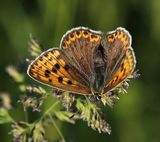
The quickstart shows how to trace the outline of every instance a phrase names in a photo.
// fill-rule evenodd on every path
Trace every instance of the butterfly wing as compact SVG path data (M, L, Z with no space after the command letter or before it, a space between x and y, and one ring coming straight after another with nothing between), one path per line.
M83 27L79 27L71 30L64 35L61 41L61 47L64 51L65 52L68 59L67 61L71 63L78 71L86 77L86 80L89 84L93 71L92 62L93 64L93 50L97 47L99 46L101 39L101 32L95 31Z
M30 64L28 68L28 72L29 76L39 82L50 86L53 87L59 88L59 89L77 93L89 94L90 93L90 89L87 86L85 79L77 69L73 67L68 63L64 62L67 60L65 56L65 53L61 50L56 49L52 48L54 49L49 49L49 50L43 53L38 57Z
M108 34L107 37L107 43L108 47L107 50L107 54L110 56L107 56L107 65L108 63L107 69L108 79L106 83L106 85L104 89L104 94L118 85L122 82L130 75L131 75L134 70L136 62L134 52L131 46L131 37L128 31L127 31L123 28L117 28L117 30Z

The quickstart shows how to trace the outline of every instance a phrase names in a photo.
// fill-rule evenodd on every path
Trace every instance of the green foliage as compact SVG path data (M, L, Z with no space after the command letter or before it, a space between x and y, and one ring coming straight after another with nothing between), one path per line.
M159 102L160 98L159 91L159 77L160 69L159 64L160 60L159 56L160 52L160 29L159 22L160 11L159 7L160 3L158 0L138 1L100 0L90 0L86 1L82 0L58 0L30 1L26 0L18 1L0 0L0 44L1 46L0 59L0 127L1 141L8 142L13 141L13 136L15 140L28 141L55 141L60 140L84 142L84 141L103 142L109 141L112 142L133 142L137 141L144 142L158 142L160 138L159 135L159 125L160 115ZM115 95L102 96L101 101L105 106L104 108L96 104L98 102L90 101L83 96L78 97L75 95L55 90L50 91L48 88L38 84L33 85L34 81L30 79L26 74L26 69L31 60L22 60L28 57L28 48L29 35L36 35L45 46L40 45L38 41L32 37L29 43L30 47L29 51L31 56L34 58L42 52L42 46L43 51L51 47L59 47L60 40L63 34L68 30L78 26L85 26L96 30L109 31L113 30L117 27L121 26L125 28L131 33L133 41L132 45L137 58L137 66L142 74L141 78L131 82L131 86L128 91L128 95L121 96L130 82L126 82L123 87L118 88L112 93ZM103 119L108 121L112 127L112 131L111 135L103 134L98 133L100 127L102 132L101 123ZM94 126L97 131L93 131L82 121L76 120L83 120L87 122L90 127ZM122 98L112 107L115 101L120 97ZM98 124L95 120L94 116L98 117ZM7 135L10 130L12 135ZM111 106L112 109L108 108L107 105ZM98 113L93 114L93 110ZM107 123L105 125L109 130ZM8 77L8 73L12 78Z
M103 113L97 103L93 102L89 100L88 96L78 95L80 96L75 97L76 94L69 93L56 90L58 89L52 89L52 96L57 98L53 104L44 112L42 114L38 119L31 123L27 121L20 121L18 122L8 114L7 109L1 109L0 113L1 115L1 123L5 123L9 122L13 123L12 125L12 129L10 133L14 136L14 141L19 142L31 141L35 142L39 142L46 141L45 134L45 125L49 127L48 123L53 123L53 125L57 130L60 136L62 141L66 141L65 140L60 130L57 126L54 119L56 118L62 121L68 122L74 124L75 124L75 120L80 119L87 122L90 127L94 130L98 130L99 134L100 132L111 134L111 129L108 123L102 117ZM45 99L49 97L49 93L43 88L39 86L26 84L25 78L24 74L19 72L17 68L12 66L8 66L7 69L8 74L12 77L15 82L19 83L18 87L20 91L23 95L19 101L23 104L24 108L24 113L27 113L27 108L31 108L35 111L40 111L40 109L43 104ZM39 44L32 37L29 46L30 52L32 56L39 55L41 52L41 48ZM109 106L113 106L114 99L118 96L110 92L110 94L105 95L99 100L95 100L101 102L105 105L108 104ZM117 88L114 90L118 93L125 92L125 87L128 87L127 81L123 83ZM57 109L55 108L60 101L64 104ZM66 110L61 110L62 108L66 108ZM4 103L6 99L3 99Z
M75 98L73 93L71 94L64 92L59 91L59 94L56 89L53 89L52 94L55 98L58 94L57 100L36 120L32 123L30 123L27 121L22 121L16 122L16 120L10 116L7 110L2 108L0 111L1 117L1 123L13 123L12 125L12 129L10 133L14 136L14 141L19 142L31 141L35 142L46 141L44 135L45 137L45 130L44 126L48 123L53 123L54 126L57 130L62 140L65 141L63 136L61 132L58 127L57 127L54 119L56 118L62 121L68 122L74 124L76 119L81 119L85 121L87 121L88 125L93 129L98 130L100 134L101 132L110 134L111 130L109 124L101 117L102 113L100 109L92 102L87 98L87 96L81 98L79 97ZM18 87L20 91L23 95L19 101L23 104L25 112L27 115L27 110L30 106L34 111L40 111L40 107L42 106L44 101L49 95L45 89L39 86L33 85L26 85L24 75L17 70L16 67L10 66L8 66L7 69L8 74L13 78L15 82L19 83ZM31 41L29 45L30 49L31 50L29 50L32 56L39 55L41 50L41 49L39 45L35 40L31 38ZM59 103L59 99L61 101L63 105L59 109L55 109L55 106ZM67 109L64 111L60 109L64 106ZM3 99L3 103L6 104L5 101L7 99ZM72 112L72 108L76 109L76 111ZM5 97L0 97L3 98Z
M111 130L109 124L104 120L103 120L101 116L102 114L101 110L92 102L86 97L79 98L75 98L74 95L69 94L62 91L58 98L53 105L52 105L42 114L40 118L32 123L24 122L25 121L16 122L16 120L13 121L13 120L5 109L1 109L0 113L1 115L1 123L13 122L11 134L13 135L15 141L18 142L23 142L31 140L34 142L44 141L45 139L44 134L45 136L45 130L44 125L47 125L48 121L52 122L56 125L54 121L54 117L62 121L68 122L74 124L76 119L81 119L88 122L88 127L89 125L92 129L97 130L98 130L100 134L102 132L110 134ZM33 86L29 85L25 85L25 81L24 78L22 83L22 80L20 85L19 83L19 88L23 96L19 102L23 104L25 112L23 113L26 113L28 107L34 108L33 109L33 111L40 111L40 108L47 97L48 96L46 91L43 87L33 85ZM22 74L18 72L16 68L14 67L13 67L9 69L9 73L14 80L14 81L19 82L19 78L15 77L14 73L18 76L22 76ZM59 100L61 101L67 110L65 111L60 110L61 106L58 110L54 108L59 102ZM55 126L61 137L63 141L64 139L58 127L56 126ZM71 110L72 106L76 108L76 111L72 112ZM12 69L15 71L11 75L10 72L13 72ZM75 104L75 106L72 105Z
M5 93L0 93L0 103L1 101L0 106L1 104L0 109L0 124L2 124L14 122L11 116L9 115L8 110L11 109L11 103L9 95Z
M0 108L0 124L9 123L13 121L12 119L8 113L8 111L2 108Z
M111 129L108 123L104 120L103 121L101 114L102 116L102 113L99 107L98 109L97 106L93 103L91 103L86 97L86 100L77 100L77 106L76 104L78 111L79 109L80 115L79 117L83 120L88 122L88 127L89 125L92 129L97 130L98 130L99 133L103 132L106 133L111 134Z

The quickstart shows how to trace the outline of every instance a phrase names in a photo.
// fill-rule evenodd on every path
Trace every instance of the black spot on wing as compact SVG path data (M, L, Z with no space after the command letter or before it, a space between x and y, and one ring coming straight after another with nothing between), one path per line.
M63 77L59 76L61 77L58 77L58 82L61 83L63 82Z
M67 84L72 85L73 84L71 80L69 80L68 79Z
M57 68L56 70L53 66L52 71L53 73L57 73Z
M49 80L50 84L52 81L53 80L49 78L48 82Z
M58 70L60 69L60 65L57 63L53 66Z
M69 68L70 67L66 64L64 67L65 70L68 70Z
M49 70L45 70L45 76L48 77L49 77L49 76L51 72Z

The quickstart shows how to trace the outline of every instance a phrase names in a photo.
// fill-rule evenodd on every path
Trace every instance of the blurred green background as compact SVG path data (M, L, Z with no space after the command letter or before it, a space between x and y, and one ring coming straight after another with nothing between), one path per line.
M105 111L108 121L112 127L112 135L100 134L87 126L87 123L79 121L74 125L65 123L61 123L60 126L66 140L73 142L85 142L89 141L96 142L156 142L160 141L160 80L160 7L160 0L78 0L1 0L0 3L0 92L8 92L10 93L14 109L12 113L13 117L19 121L23 119L23 106L15 102L20 97L13 81L8 75L5 70L6 66L10 64L17 65L17 61L22 58L29 57L28 48L29 34L31 33L38 38L40 42L44 44L44 50L53 47L53 46L58 47L62 36L66 31L74 27L81 26L89 27L95 30L110 31L120 26L124 27L131 33L133 41L132 45L136 54L137 62L137 68L140 69L141 77L136 80L132 80L127 94L122 96L120 100L116 104L113 109L106 107ZM8 142L12 141L12 136L7 134L11 129L10 124L3 125L0 125L0 142ZM48 139L51 141L55 141L54 135L58 137L55 130L50 130L48 133Z

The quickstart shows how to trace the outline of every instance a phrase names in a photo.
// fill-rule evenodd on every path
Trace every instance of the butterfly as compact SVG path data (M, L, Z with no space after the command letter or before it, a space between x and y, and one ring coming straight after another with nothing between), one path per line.
M136 63L135 55L133 50L131 46L132 40L131 36L127 30L119 26L115 31L105 33L100 31L95 31L85 27L78 27L70 30L62 37L61 42L59 48L53 48L48 50L44 52L39 56L29 65L27 73L32 78L39 82L50 86L54 88L78 94L95 95L102 96L100 95L105 94L118 86L122 83L134 72Z

